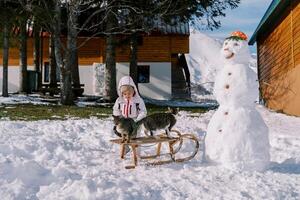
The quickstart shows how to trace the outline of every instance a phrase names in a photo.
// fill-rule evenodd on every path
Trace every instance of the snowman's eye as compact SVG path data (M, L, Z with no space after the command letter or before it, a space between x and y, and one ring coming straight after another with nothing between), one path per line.
M229 44L227 43L229 42L225 42L225 45Z
M239 46L239 44L238 43L234 43L234 46Z

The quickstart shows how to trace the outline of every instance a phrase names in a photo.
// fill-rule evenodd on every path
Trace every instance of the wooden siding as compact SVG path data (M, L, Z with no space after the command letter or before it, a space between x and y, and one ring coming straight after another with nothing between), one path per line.
M266 101L266 106L272 109L281 111L288 114L300 116L300 4L293 1L292 2L289 8L285 12L282 19L271 32L271 33L266 36L258 37L257 42L259 77L262 98Z
M78 46L80 46L78 53L79 64L82 65L92 65L94 62L99 63L103 63L104 49L104 39L102 38L97 38L91 39L87 41L86 38L79 38L78 41Z
M189 36L169 35L164 36L147 36L143 37L142 45L138 47L138 62L170 62L171 58L171 54L176 53L189 53ZM105 38L94 38L87 41L86 42L86 38L78 38L78 46L81 46L78 53L80 65L91 65L95 62L102 63L105 61ZM129 45L124 45L117 48L117 52L116 57L117 62L129 62ZM19 66L19 52L18 47L13 47L15 48L10 48L9 55L9 66ZM28 38L28 48L27 52L28 58L28 65L33 65L33 38ZM46 62L49 60L49 38L43 38L43 61ZM0 65L2 65L2 49L0 55ZM84 45L80 45L84 42Z
M143 38L142 45L138 46L138 62L171 62L171 54L178 53L189 53L189 36L145 36ZM128 45L124 45L117 48L117 52L116 57L117 62L128 62L129 58L130 50Z

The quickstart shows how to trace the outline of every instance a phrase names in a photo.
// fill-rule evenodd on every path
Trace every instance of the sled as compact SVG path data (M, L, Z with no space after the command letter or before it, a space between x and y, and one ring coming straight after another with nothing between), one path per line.
M170 158L166 160L150 161L145 164L148 165L159 165L171 163L176 162L174 163L184 162L190 160L195 157L199 149L199 141L194 135L190 134L182 134L176 130L171 130L170 133L175 133L175 136L171 136L167 137L164 133L157 136L151 137L139 137L131 139L130 142L122 142L122 139L113 139L109 141L120 145L120 155L121 159L125 159L125 147L126 145L130 147L132 151L132 155L133 165L125 166L126 169L131 169L135 168L138 164L138 159L145 159L149 160L158 158L162 156L162 155L166 155L170 157ZM157 145L156 150L156 155L138 156L137 149L142 146L148 144ZM192 153L188 156L180 157L176 155L180 151L182 146L185 141L190 141L194 143L194 147ZM161 148L163 144L168 144L168 153L164 154L161 154Z

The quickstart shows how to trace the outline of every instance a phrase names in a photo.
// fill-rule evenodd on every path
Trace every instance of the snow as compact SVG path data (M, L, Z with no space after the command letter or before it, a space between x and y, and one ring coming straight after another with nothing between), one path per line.
M189 68L191 69L191 82L196 84L197 83L203 83L214 82L216 72L222 65L221 59L219 57L218 53L222 46L221 42L210 37L200 32L193 30L190 36L190 53L186 55Z
M273 112L260 105L255 106L269 130L271 165L264 171L249 171L231 168L203 161L203 142L201 149L194 159L184 163L175 163L159 166L147 166L145 162L140 162L136 169L128 170L123 167L132 162L128 156L124 161L120 159L118 146L108 141L115 137L112 132L113 122L112 118L69 119L64 121L59 120L23 121L10 121L6 119L0 119L0 197L5 200L42 199L104 199L228 199L300 199L300 118ZM195 99L213 99L211 94L204 95L200 93L199 85L205 86L212 91L213 85L205 84L213 79L217 71L218 64L213 65L214 53L219 52L219 42L209 38L201 33L193 40L195 45L191 45L192 55L198 62L190 61L194 64L201 63L206 59L208 65L213 66L216 70L202 69L207 70L206 77L201 76L200 69L196 65L192 66L191 74L194 86L193 93ZM177 117L177 122L174 128L184 133L193 133L199 138L203 138L212 117L216 111L212 110L203 114L180 111ZM9 98L0 98L0 104L46 103L38 96L31 96L13 95ZM197 106L197 103L177 102L167 102L167 105ZM154 146L143 147L142 151L153 152ZM77 102L81 107L95 102ZM205 45L212 45L210 49L205 49ZM200 101L201 106L206 105L204 101ZM204 48L204 53L198 53ZM188 152L190 148L184 148ZM204 64L200 67L208 66Z
M196 30L192 30L190 36L189 41L190 45L190 53L185 55L191 76L191 92L192 100L195 101L207 100L207 99L211 100L215 98L212 94L213 86L214 79L217 71L221 65L221 61L219 58L218 53L222 46L221 42L210 37Z
M42 98L41 99L40 95L33 94L28 96L27 95L15 94L10 94L10 96L8 97L4 97L0 96L0 106L3 105L23 104L27 104L42 105L48 105L49 103L50 102L54 100Z
M113 123L111 118L103 119L92 118L83 120L49 121L26 122L22 121L0 121L0 193L1 199L150 199L300 199L300 139L299 130L300 118L293 117L271 112L261 106L257 107L269 127L270 133L272 166L264 172L252 172L227 169L221 166L202 162L201 152L192 160L185 163L171 164L160 166L146 166L144 162L140 162L140 166L133 170L128 170L123 167L132 161L127 157L123 162L119 157L119 148L108 140L114 137L111 131ZM197 116L191 116L186 112L181 111L178 116L178 121L175 128L185 133L193 133L199 137L206 131L208 123L215 111L211 111ZM153 147L144 147L153 151Z
M185 54L187 62L191 76L191 86L192 100L195 101L209 100L210 102L216 98L212 94L214 85L215 77L218 71L222 68L223 64L223 60L220 58L219 53L221 50L223 41L216 39L210 37L196 30L191 30L189 41L190 50L189 54ZM255 54L252 54L248 64L256 73L257 67L257 59Z
M224 64L223 68L218 71L214 86L214 94L220 106L210 120L207 131L206 144L206 153L208 158L215 162L220 163L229 168L236 168L248 170L263 170L268 167L270 159L269 149L270 147L269 140L268 129L262 118L255 108L255 100L257 99L258 87L257 77L254 71L249 68L248 64L251 57L249 51L247 41L243 40L225 39L221 53Z

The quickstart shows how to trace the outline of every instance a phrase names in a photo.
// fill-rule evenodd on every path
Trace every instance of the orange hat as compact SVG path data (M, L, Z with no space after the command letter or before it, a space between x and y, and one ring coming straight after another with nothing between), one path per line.
M240 31L236 31L232 32L230 37L237 37L241 39L242 40L247 40L248 38L246 34Z

